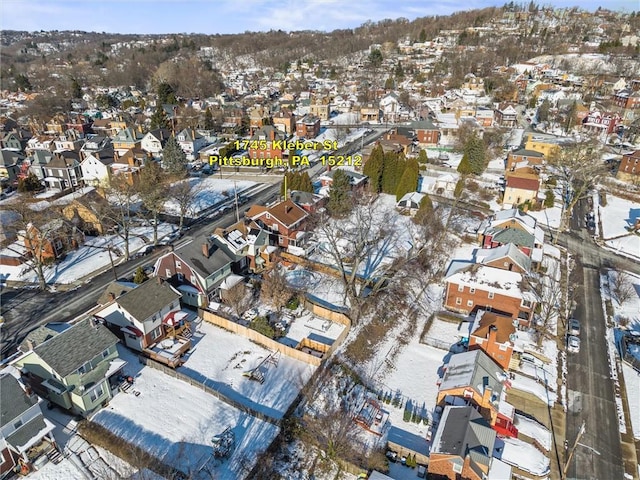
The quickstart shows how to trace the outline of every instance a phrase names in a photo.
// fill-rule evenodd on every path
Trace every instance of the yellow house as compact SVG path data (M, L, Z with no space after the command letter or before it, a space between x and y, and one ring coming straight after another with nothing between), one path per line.
M103 235L107 227L104 217L100 215L100 209L108 202L94 190L78 199L76 199L63 207L62 212L65 218L75 225L79 230L88 235Z
M547 158L551 157L558 152L561 147L558 141L552 137L538 136L534 134L530 134L527 138L525 149L541 153Z
M503 203L510 206L515 207L529 201L532 205L536 203L540 184L539 176L536 170L530 167L524 167L506 173L506 182Z

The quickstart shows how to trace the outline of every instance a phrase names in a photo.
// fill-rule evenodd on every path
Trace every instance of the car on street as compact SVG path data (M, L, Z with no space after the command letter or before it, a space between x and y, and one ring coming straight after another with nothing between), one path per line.
M573 318L570 318L568 322L568 326L567 330L569 335L578 336L580 335L580 323L577 319Z
M567 339L567 350L572 353L578 353L580 350L580 340L577 336L573 335L569 335Z

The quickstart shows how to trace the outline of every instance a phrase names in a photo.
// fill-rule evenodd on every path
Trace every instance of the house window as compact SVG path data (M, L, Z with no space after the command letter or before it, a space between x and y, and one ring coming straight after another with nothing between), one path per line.
M170 278L172 275L172 273L170 269L166 269L165 273L167 278Z
M473 294L475 293L475 289L474 287L470 287L470 293Z
M176 261L175 264L175 265L177 269L181 269L181 263L180 261Z
M458 285L458 292L463 292L464 290L464 285Z
M452 468L455 473L462 473L462 469L463 469L462 465L461 465L457 463L453 463Z
M160 336L161 332L161 327L158 327L151 332L151 337L154 341Z
M93 402L94 402L104 394L103 384L100 384L100 385L92 390L89 397L92 403Z
M468 300L467 302L467 306L469 307L473 306L474 303L473 300Z
M191 283L194 285L196 285L196 279L195 275L192 275L191 278Z
M61 241L62 240L56 240L55 243L55 247L58 251L62 249L63 245Z
M109 351L108 349L102 352L102 357L103 359L107 357L109 355Z
M494 297L494 292L489 292L488 294L488 298L491 299L495 298Z
M80 367L79 368L77 371L81 375L86 373L91 370L91 366L90 362L86 362L85 364Z
M18 419L13 425L14 429L19 429L23 424L23 423L21 419Z
M462 299L460 297L456 297L456 302L455 300L456 305L461 305L462 303Z
M532 302L530 300L522 299L521 303L521 307L522 306L526 308L531 308L532 304Z
M503 351L506 351L508 346L506 345L508 344L504 343L499 345L499 349Z
M277 224L273 224L272 227L271 227L273 231L278 232L279 230L279 225Z
M177 275L178 281L182 282L184 279L184 275L181 273L177 273Z

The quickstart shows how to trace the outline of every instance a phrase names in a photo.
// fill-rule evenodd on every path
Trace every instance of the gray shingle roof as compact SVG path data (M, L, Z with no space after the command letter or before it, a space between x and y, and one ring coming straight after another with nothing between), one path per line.
M227 264L238 260L223 248L211 241L205 236L201 236L177 250L175 254L204 278L206 278ZM202 245L208 241L211 245L209 258L205 257L202 252Z
M54 370L60 377L65 377L76 370L82 365L89 361L105 350L118 342L118 338L105 327L99 324L92 326L91 320L87 318L72 326L72 327L34 348L34 352Z
M5 373L0 378L0 426L4 426L16 419L31 407L37 403L36 398L32 399L27 395L20 385L17 379L10 374Z
M141 322L158 312L163 308L181 297L168 283L156 281L160 279L153 279L143 283L136 288L124 294L117 299L117 303L130 314Z
M6 440L8 444L18 449L26 445L29 441L46 427L42 413L32 419L22 426L12 434L7 437Z

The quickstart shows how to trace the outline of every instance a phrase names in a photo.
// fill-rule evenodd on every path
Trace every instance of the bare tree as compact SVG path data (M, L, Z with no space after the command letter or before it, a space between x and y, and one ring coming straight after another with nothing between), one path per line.
M188 178L187 180L181 181L174 184L169 188L168 197L175 202L178 206L180 220L179 221L179 228L182 229L184 224L184 219L192 205L196 197L203 189L203 182L192 184Z
M260 297L261 301L271 306L277 310L279 310L286 305L293 295L293 291L287 282L283 270L278 263L270 271L263 273L260 291Z
M130 258L129 243L130 232L132 225L132 213L138 202L138 189L136 185L128 182L124 175L114 175L110 180L109 185L105 190L108 201L103 207L101 213L103 217L109 220L115 225L117 235L123 239L124 243L124 250L125 262Z
M523 290L528 292L535 296L537 306L532 327L535 333L537 346L540 348L544 339L555 338L556 333L554 327L558 320L559 313L564 310L563 308L564 303L562 289L557 279L560 273L558 263L554 263L552 268L543 275L535 278L531 275L527 275L523 276Z
M223 300L233 311L238 318L249 306L251 301L251 296L245 287L244 282L241 282L225 291L223 295Z
M565 146L555 151L548 159L549 171L558 178L563 190L563 214L561 220L561 230L567 229L575 206L606 171L605 165L601 160L601 151L602 145L593 138L588 138L577 142L569 146Z
M620 306L632 299L636 291L629 275L620 269L611 271L610 270L609 277L610 292Z
M157 246L158 238L158 218L163 208L166 201L166 194L165 187L167 177L157 162L151 162L143 168L140 176L139 195L145 208L150 214L152 218L153 234L153 244Z

